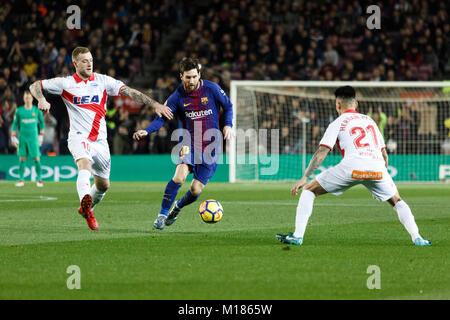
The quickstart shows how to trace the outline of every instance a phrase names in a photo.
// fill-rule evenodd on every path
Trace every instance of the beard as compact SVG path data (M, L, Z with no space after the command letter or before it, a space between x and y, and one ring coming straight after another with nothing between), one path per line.
M80 75L84 78L89 78L91 76L92 72L92 71L83 70L79 70Z

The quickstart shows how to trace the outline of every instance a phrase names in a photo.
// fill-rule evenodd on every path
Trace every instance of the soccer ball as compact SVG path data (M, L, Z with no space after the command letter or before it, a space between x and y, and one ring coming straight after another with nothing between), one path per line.
M223 215L223 208L219 202L215 200L210 199L205 201L200 205L199 212L201 219L206 223L215 223L221 220L221 219Z

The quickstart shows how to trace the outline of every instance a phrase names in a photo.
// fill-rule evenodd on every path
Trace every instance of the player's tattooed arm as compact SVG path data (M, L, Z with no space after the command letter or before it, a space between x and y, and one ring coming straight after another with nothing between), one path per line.
M309 164L309 165L304 174L304 178L307 178L311 176L320 166L328 154L330 150L328 147L324 146L320 146L314 154Z
M35 99L38 100L38 108L43 111L49 111L50 107L50 105L45 98L43 94L40 81L36 81L32 84L31 84L29 88L30 92Z
M166 118L170 119L174 118L171 110L169 107L162 105L145 94L142 93L137 90L134 89L127 86L125 86L121 88L119 93L122 95L128 96L134 100L135 101L141 103L145 105L149 105L154 108L157 115L161 117L165 116Z
M39 100L44 99L45 99L44 95L43 95L40 83L40 81L35 81L34 83L30 85L29 89L34 98L39 101Z
M120 93L122 95L128 96L130 97L137 102L141 103L145 105L149 105L153 107L157 102L148 96L134 89L127 86L125 86L121 88Z
M331 149L327 147L323 146L319 146L318 150L316 151L307 168L302 178L298 181L296 183L291 189L291 194L293 195L297 195L300 189L304 187L307 183L308 179L320 166L324 160Z

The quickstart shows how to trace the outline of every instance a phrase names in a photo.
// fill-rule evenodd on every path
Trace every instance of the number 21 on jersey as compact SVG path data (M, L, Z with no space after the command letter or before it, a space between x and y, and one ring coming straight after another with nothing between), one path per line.
M354 127L350 129L350 135L352 136L357 135L353 142L356 148L361 148L370 147L372 142L373 142L376 149L379 146L376 131L373 125L368 125L365 129L361 127ZM365 139L366 137L366 133L370 135L372 139L368 138L369 140ZM366 141L361 141L364 140Z

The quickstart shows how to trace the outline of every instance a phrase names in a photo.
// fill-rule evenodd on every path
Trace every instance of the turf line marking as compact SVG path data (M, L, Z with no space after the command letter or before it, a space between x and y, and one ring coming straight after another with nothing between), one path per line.
M39 196L39 198L29 199L4 199L6 200L0 199L0 202L24 202L41 201L55 201L59 199L57 197L53 197Z
M292 203L288 202L264 201L219 201L224 204L247 205L268 205L289 206L297 206L298 202ZM382 203L366 204L360 204L354 203L356 204L342 203L325 203L315 202L314 207L318 206L329 207L378 207ZM417 207L432 207L434 208L439 207L448 207L446 206L438 206L434 204L421 204L409 203L410 206Z

